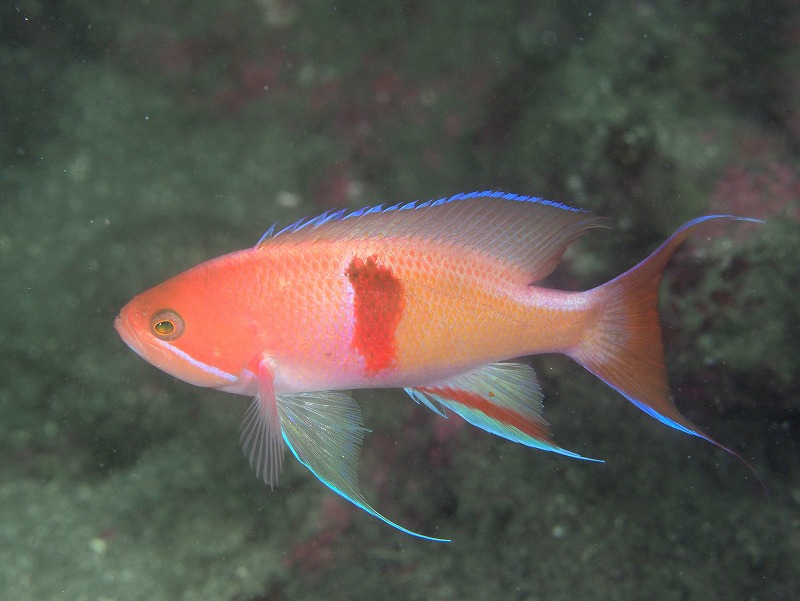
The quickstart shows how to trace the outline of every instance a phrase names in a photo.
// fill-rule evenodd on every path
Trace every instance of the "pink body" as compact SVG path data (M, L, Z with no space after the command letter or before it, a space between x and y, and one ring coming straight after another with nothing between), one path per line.
M347 395L331 392L357 388L403 387L417 401L444 415L446 408L487 431L527 445L580 458L553 443L541 414L541 394L530 367L501 362L524 355L552 352L566 353L650 414L669 426L710 440L679 414L668 391L657 311L657 296L662 270L677 246L699 225L722 216L699 218L684 225L647 259L614 280L587 292L566 292L532 286L553 271L568 244L599 222L588 213L539 199L498 193L471 193L434 202L327 215L295 224L254 247L205 262L135 297L121 311L114 325L128 345L153 365L190 383L258 397L244 425L243 442L252 462L269 484L276 481L284 443L326 485L368 512L409 533L374 510L359 492L352 465L344 470L336 462L352 463L363 431L357 406ZM316 444L328 447L323 454L314 449Z

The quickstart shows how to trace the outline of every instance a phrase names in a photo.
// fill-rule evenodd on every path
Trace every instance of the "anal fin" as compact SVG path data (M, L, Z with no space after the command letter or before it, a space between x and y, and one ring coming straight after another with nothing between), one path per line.
M439 406L452 410L468 422L486 431L507 439L527 446L557 453L573 458L597 461L567 450L557 445L553 440L543 416L542 394L533 369L527 365L514 363L493 363L446 380L423 386L404 389L416 402L424 404L438 413L444 415Z

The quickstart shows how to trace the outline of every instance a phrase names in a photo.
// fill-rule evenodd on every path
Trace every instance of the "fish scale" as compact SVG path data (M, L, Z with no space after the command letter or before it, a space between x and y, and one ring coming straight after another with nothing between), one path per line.
M241 440L248 460L268 485L277 485L285 447L327 487L368 513L403 532L435 541L445 540L401 526L372 507L357 484L358 453L366 431L357 405L346 389L399 387L444 418L452 412L479 428L508 440L576 459L589 459L557 445L543 417L542 394L532 367L512 361L519 356L558 352L568 355L645 412L672 428L704 439L738 456L700 431L677 411L669 390L657 310L658 288L664 267L679 244L706 223L722 220L759 221L726 215L713 215L688 221L646 259L611 281L588 291L566 292L535 285L554 270L568 245L601 221L586 211L533 197L491 191L467 193L437 200L329 212L265 234L255 247L207 261L133 298L120 312L114 326L128 346L153 365L189 383L255 397L242 425Z

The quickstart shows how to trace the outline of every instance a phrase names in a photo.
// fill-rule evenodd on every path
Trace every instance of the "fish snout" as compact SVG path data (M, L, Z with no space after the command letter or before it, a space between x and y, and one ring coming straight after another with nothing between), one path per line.
M132 327L129 320L123 311L119 313L114 320L114 328L125 343L125 344L139 356L144 357L144 346L138 336L137 336L135 328Z
M186 351L174 346L171 341L161 340L149 335L147 314L138 310L138 308L130 309L126 305L114 320L114 327L127 346L144 360L174 377L198 386L218 388L235 385L237 381L236 376L203 361L191 355Z

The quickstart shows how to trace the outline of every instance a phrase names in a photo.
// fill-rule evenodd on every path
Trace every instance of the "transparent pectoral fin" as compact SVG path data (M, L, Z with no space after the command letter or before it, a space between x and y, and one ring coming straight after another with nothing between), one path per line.
M240 440L244 453L253 469L271 487L276 487L283 460L284 448L276 398L273 387L274 375L268 359L264 359L259 363L258 382L259 393L254 399L244 418L240 430Z
M284 439L292 452L317 478L332 490L368 513L403 532L428 540L446 542L448 540L423 535L404 528L380 514L368 503L358 485L357 469L360 449L365 434L360 408L350 396L337 392L280 394L276 402Z

